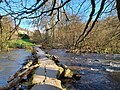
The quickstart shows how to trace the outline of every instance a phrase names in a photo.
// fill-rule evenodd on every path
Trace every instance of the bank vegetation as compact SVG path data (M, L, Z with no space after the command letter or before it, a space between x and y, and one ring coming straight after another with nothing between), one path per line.
M76 41L80 34L82 34L83 30L85 26L86 22L84 22L80 21L80 18L78 17L71 16L72 21L68 23L64 24L64 22L59 23L57 27L52 29L54 29L54 33L52 30L50 30L44 33L41 33L40 30L36 30L33 35L33 39L36 43L44 45L42 46L44 47L59 48L63 48L68 49L76 53L87 53L85 52L94 53L120 53L120 26L118 18L115 16L109 17L104 20L98 20L92 31L91 30L90 34L79 43L75 46Z

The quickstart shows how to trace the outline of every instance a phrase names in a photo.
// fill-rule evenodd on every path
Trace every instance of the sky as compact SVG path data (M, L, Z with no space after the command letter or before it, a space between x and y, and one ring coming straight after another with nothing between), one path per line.
M85 2L80 10L80 11L79 10L81 4L83 4L81 3L85 0L71 0L71 2L66 5L65 8L67 12L69 12L70 15L72 15L72 13L76 14L78 12L78 10L79 12L78 14L76 15L80 16L82 21L87 21L89 17L91 11L90 0L86 0L86 2ZM3 15L7 12L5 12L6 9L9 13L10 10L9 6L10 5L12 6L12 10L17 11L17 12L21 11L21 5L26 6L24 7L29 7L33 5L35 2L36 4L36 0L12 0L13 1L15 1L10 3L9 3L8 7L5 3L0 3L0 14ZM20 27L32 30L35 29L30 22L32 20L29 20L23 19L20 25ZM96 0L96 10L95 8L96 12L97 13L100 7L101 0L100 2L100 0ZM94 15L93 20L94 20L96 15ZM27 15L25 14L21 15L23 16ZM10 0L6 0L9 2ZM22 3L21 1L23 1L23 5ZM105 16L104 14L103 17ZM107 4L106 5L107 7Z

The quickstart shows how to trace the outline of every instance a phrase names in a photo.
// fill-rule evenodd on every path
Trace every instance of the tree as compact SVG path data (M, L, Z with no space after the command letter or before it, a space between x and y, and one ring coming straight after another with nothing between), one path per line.
M33 41L38 44L42 41L42 37L40 31L39 30L35 30L32 37Z
M63 13L65 16L67 21L69 21L69 18L67 14L68 11L70 15L71 13L70 9L71 11L72 9L76 16L78 15L84 16L84 15L85 13L88 18L87 21L82 33L79 35L74 44L75 48L76 47L78 46L80 42L84 41L84 37L85 39L93 29L98 20L99 20L100 16L111 13L112 13L116 8L118 17L120 20L120 4L119 0L85 0L80 0L82 1L76 0L77 1L71 0L52 0L52 4L50 1L51 0L32 0L28 2L28 0L23 1L25 0L16 1L12 0L6 1L8 0L2 0L0 3L1 4L0 9L0 10L4 12L5 13L1 16L8 15L9 15L14 18L12 19L16 19L18 20L17 22L22 20L23 19L30 19L41 18L38 20L42 20L42 18L47 17L48 21L47 19L48 22L46 22L47 27L46 28L46 34L47 36L47 31L55 27L61 19L60 18L60 13ZM50 16L52 16L54 12L55 20L54 24L50 27L48 26L50 22ZM75 3L78 3L77 10L77 11L75 10L76 8L77 7L72 5ZM31 4L27 5L29 4L27 3L33 3ZM90 13L87 12L91 11L90 12ZM49 2L49 6L48 4ZM82 14L83 12L84 14ZM101 8L98 8L99 7Z
M119 20L120 20L120 1L118 0L116 0L116 4L117 12Z
M11 22L9 17L5 16L1 18L0 25L0 48L1 52L3 49L7 49L8 47L9 36L11 36L11 32L13 29L13 24Z

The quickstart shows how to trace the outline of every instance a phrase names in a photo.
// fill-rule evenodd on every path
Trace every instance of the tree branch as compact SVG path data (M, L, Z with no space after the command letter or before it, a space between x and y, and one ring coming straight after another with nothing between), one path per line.
M78 38L76 41L75 46L76 48L76 46L78 43L78 42L80 39L85 33L88 27L89 23L90 23L95 12L95 1L93 0L91 0L92 10L90 14L90 16L85 27L83 32Z
M79 43L84 40L84 39L92 30L94 26L100 15L103 9L104 9L105 3L106 0L102 0L100 8L96 17L93 23L92 24L92 25L88 31L80 41L77 42Z
M117 12L119 20L120 22L120 0L116 0L116 4Z

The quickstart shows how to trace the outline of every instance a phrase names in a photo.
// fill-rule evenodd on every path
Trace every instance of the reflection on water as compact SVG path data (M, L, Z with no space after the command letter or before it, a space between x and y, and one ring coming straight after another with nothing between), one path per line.
M69 68L73 69L77 69L80 73L81 75L81 79L78 81L74 81L70 83L65 83L64 85L71 90L120 90L120 54L95 54L93 53L89 54L85 54L77 55L69 53L66 53L65 50L59 49L60 50L53 49L51 50L49 50L48 53L59 56L59 58L60 62L69 66Z
M5 53L0 53L0 86L5 85L7 83L7 79L12 75L20 68L22 63L23 63L26 58L26 57L30 55L30 53L25 51L24 49L16 49L18 50L13 50L9 52Z

